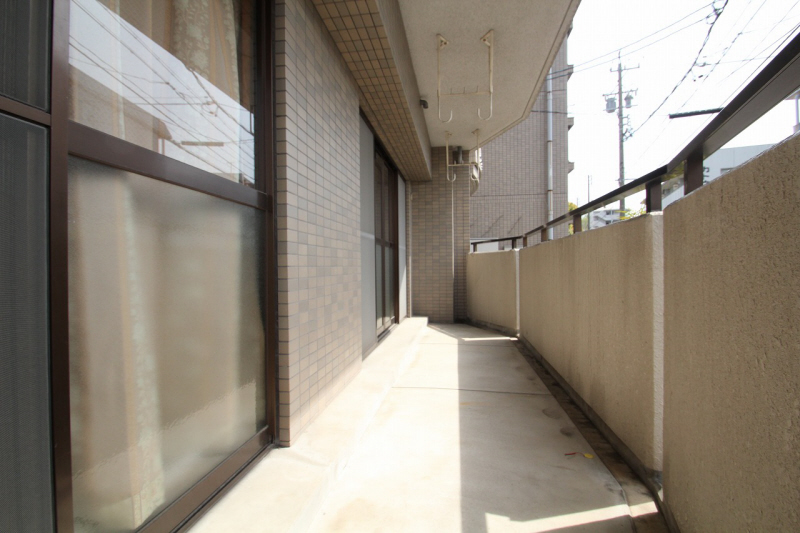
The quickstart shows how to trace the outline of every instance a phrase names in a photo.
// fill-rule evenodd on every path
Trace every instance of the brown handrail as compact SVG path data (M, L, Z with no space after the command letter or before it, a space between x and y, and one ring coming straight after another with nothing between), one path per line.
M548 230L569 221L573 222L574 233L582 231L581 216L613 202L641 191L646 190L646 212L661 211L661 184L675 169L684 163L684 195L703 185L702 176L704 158L719 149L797 89L800 78L800 35L797 35L739 93L667 164L602 196L518 236L475 241L471 243L474 252L479 244L507 241L511 241L514 249L518 240L522 239L523 247L527 246L528 236L540 233L542 243L548 240Z

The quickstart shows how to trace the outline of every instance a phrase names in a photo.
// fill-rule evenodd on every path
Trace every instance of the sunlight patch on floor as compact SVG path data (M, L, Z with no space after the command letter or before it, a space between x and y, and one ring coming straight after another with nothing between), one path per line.
M526 530L532 533L555 531L567 528L611 520L616 518L629 516L629 507L623 504L614 506L567 514L532 520L524 523ZM511 522L508 517L486 513L487 531L502 531L507 530Z
M649 501L651 502L647 502L630 506L630 515L633 517L645 516L646 515L658 513L658 509L654 501Z

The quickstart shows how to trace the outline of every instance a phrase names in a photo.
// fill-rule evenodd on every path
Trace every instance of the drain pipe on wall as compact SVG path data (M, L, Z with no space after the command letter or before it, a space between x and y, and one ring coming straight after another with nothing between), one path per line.
M548 74L546 87L547 93L547 194L546 198L547 206L547 222L552 221L554 217L553 186L553 106L552 75L553 73L552 66ZM548 240L553 240L553 228L548 228Z

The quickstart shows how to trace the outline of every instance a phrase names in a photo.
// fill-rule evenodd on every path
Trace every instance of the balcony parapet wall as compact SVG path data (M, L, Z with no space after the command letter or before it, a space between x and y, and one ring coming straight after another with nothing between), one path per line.
M800 523L800 359L800 136L796 136L669 206L664 213L665 283L665 432L664 489L666 501L682 531L791 531Z
M663 281L662 215L650 214L625 222L526 248L520 251L520 332L523 339L532 345L588 405L631 450L649 471L661 471L662 444L663 316Z
M470 254L467 258L467 312L471 321L480 325L485 325L515 336L519 331L517 290L519 250L509 250L499 252L477 253Z
M657 213L519 250L519 320L521 341L532 347L603 433L614 433L610 441L659 494L672 530L688 531L790 531L800 520L800 365L800 136L794 137L669 206L662 215ZM505 319L490 318L501 301L511 307L499 280L512 278L514 265L501 259L506 252L470 254L469 265L491 270L490 278L468 296L471 320L497 325ZM659 469L663 474L663 492L658 489Z

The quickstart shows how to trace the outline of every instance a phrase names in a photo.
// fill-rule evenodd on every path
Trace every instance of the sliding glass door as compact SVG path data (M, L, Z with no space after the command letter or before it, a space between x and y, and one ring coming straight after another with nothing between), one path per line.
M397 173L380 153L376 153L375 162L375 229L376 237L375 241L376 265L376 302L377 332L379 336L396 321L397 289Z
M16 513L0 512L0 530L25 531L168 531L180 526L274 439L276 413L276 281L272 128L272 3L249 0L9 0L0 11L0 275L0 356L0 419L15 438L2 446L3 498ZM7 457L18 458L14 472L6 468Z

